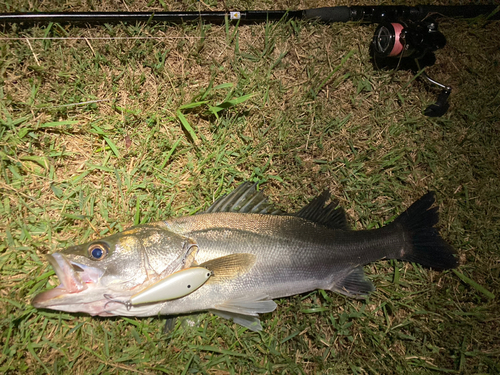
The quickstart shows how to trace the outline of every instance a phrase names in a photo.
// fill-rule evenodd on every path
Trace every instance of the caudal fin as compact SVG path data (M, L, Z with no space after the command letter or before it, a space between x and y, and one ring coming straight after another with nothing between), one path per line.
M409 240L397 258L406 261L418 263L424 266L439 270L455 268L458 264L455 251L440 235L438 231L434 226L438 223L439 216L437 207L431 208L435 200L435 196L433 192L429 192L413 204L394 221L391 225L398 225L403 228L405 235L409 235Z

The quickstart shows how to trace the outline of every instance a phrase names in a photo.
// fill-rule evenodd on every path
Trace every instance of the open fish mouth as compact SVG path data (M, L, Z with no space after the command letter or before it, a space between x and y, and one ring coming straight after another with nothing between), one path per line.
M55 253L50 255L46 255L47 259L52 266L61 284L55 288L37 295L32 302L33 306L37 308L46 308L55 305L59 302L62 304L66 303L61 298L73 294L77 294L87 289L98 282L104 272L99 269L70 261L60 253Z

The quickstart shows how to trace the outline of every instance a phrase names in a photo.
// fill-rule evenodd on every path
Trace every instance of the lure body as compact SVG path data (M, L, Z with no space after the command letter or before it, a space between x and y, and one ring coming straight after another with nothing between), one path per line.
M130 305L135 306L141 304L160 302L181 298L193 292L206 283L212 274L212 272L206 268L202 267L190 267L192 268L183 269L174 273L163 279L153 284L130 298Z

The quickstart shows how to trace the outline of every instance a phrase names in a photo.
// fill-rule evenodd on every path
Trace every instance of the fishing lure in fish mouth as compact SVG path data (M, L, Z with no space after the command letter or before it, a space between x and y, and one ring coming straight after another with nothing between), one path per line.
M107 301L104 306L105 311L109 303L119 303L124 305L128 310L137 305L162 302L176 299L184 297L192 293L206 283L213 273L205 267L193 267L178 271L159 281L147 287L143 290L133 295L129 300L125 301L114 299L110 294L103 294Z

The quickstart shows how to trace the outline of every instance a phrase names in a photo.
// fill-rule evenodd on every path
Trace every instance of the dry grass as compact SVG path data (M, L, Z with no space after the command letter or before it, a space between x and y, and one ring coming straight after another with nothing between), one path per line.
M295 21L254 25L123 25L80 28L60 25L4 29L0 36L23 39L0 41L0 301L1 373L59 373L293 373L500 373L498 298L488 298L486 292L499 296L499 247L500 93L498 22L444 20L439 24L449 43L437 55L437 64L427 70L432 77L453 86L450 111L440 119L425 118L421 111L435 99L437 93L405 71L383 72L373 70L367 49L376 25L335 24L323 25ZM263 317L264 332L257 334L206 313L200 316L195 327L179 323L170 335L162 334L162 319L103 319L33 309L29 302L35 294L57 283L42 254L121 230L130 225L195 213L243 180L263 181L268 193L281 208L294 211L323 189L328 187L346 209L354 228L381 226L429 189L438 191L443 236L459 251L461 263L458 273L436 273L408 264L381 262L365 267L378 289L368 301L361 302L319 291L278 301L278 310ZM223 9L219 3L186 1L169 4L79 2L71 11L162 9L174 10ZM226 2L230 9L302 9L339 2ZM70 2L46 2L17 4L15 10L68 10ZM78 39L30 40L24 37L73 37ZM178 111L186 118L191 130L180 122ZM227 108L217 112L219 103L226 103ZM119 39L140 36L149 39Z

